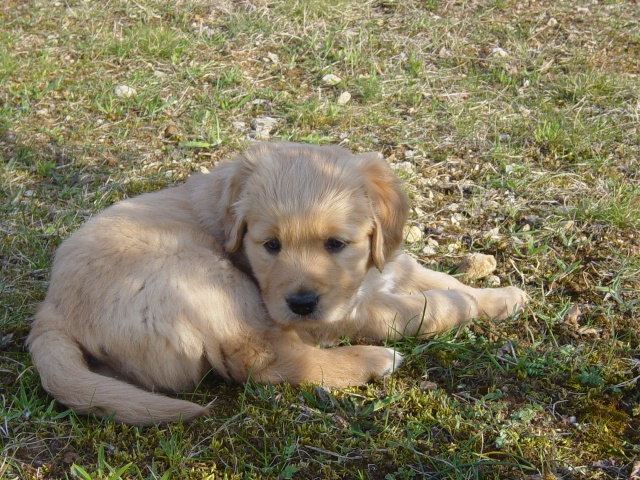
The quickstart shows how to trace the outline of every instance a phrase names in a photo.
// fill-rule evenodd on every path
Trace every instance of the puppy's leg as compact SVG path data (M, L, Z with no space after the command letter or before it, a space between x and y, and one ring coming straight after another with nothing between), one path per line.
M395 281L393 292L403 294L414 294L425 291L434 290L452 290L461 292L471 296L476 300L480 314L496 320L501 320L506 318L514 312L522 309L528 300L526 293L519 289L511 286L500 288L471 288L450 275L425 268L418 264L416 260L404 254L390 265L394 273L393 278L398 280Z
M361 327L355 335L365 338L384 339L398 339L404 336L423 335L431 335L464 323L473 318L479 317L481 313L475 298L467 293L459 290L431 290L411 295L405 295L383 292L377 293L368 300L361 303L354 313L353 318L358 320Z
M320 383L335 387L341 387L364 384L368 381L390 375L402 362L402 356L390 348L371 346L347 346L332 348L317 348L302 341L296 332L273 326L272 330L261 332L260 339L252 338L246 345L239 345L235 351L228 350L226 354L231 357L228 364L236 366L232 373L235 380L242 381L252 378L261 383L278 383L286 381L292 384L308 383Z

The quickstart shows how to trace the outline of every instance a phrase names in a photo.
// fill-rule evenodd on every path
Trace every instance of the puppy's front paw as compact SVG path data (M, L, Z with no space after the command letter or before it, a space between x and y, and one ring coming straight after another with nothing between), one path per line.
M396 350L389 348L373 346L364 346L360 348L366 349L366 360L369 367L369 378L367 380L385 377L393 373L400 367L404 360L401 354Z
M486 316L492 319L499 320L505 319L516 313L521 312L529 301L528 295L520 289L515 287L509 286L510 287L483 289L481 290L482 294L478 297L478 302L481 312Z
M402 355L396 350L390 348L386 348L388 354L390 358L392 363L382 375L382 376L386 376L391 374L397 370L402 364L404 360Z

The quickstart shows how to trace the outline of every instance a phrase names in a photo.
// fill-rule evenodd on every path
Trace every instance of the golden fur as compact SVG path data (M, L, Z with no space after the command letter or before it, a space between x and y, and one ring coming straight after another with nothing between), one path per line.
M343 336L376 340L437 332L483 315L502 319L523 305L527 298L519 288L473 289L447 275L422 268L416 261L399 251L409 203L397 179L379 154L354 155L341 148L282 143L256 145L232 162L217 167L209 174L192 176L185 184L117 203L93 218L62 244L56 255L49 291L37 314L27 343L46 390L76 412L111 415L117 421L140 425L185 420L207 413L207 407L157 394L193 388L211 368L224 379L242 382L251 377L260 382L320 382L337 387L360 384L389 374L402 363L400 354L380 346L348 346L317 348L317 344L330 345Z

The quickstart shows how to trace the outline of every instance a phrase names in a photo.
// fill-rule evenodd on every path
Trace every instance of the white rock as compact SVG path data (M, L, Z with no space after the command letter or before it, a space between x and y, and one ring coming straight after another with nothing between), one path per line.
M416 243L422 240L422 231L419 227L414 225L409 228L405 228L404 234L406 242L410 244Z
M499 47L495 47L491 50L490 54L494 56L503 57L508 57L509 55L505 50Z
M337 104L339 105L343 105L347 104L350 100L351 98L351 94L348 92L346 91L341 93L337 100Z
M255 133L255 138L261 140L265 140L269 138L271 132L279 120L275 118L267 116L259 116L252 119L251 125Z
M500 230L499 226L494 228L487 231L483 234L483 238L488 239L492 239L499 238L500 236Z
M488 276L496 269L497 265L496 259L491 255L487 255L478 253L474 253L467 256L461 263L456 270L456 273L463 273L462 280L471 280L480 279Z
M268 52L267 55L268 58L272 63L277 64L279 63L279 58L277 54L270 52Z
M390 166L393 170L399 170L404 171L409 173L413 173L415 169L414 165L410 162L399 162L397 163L391 163Z
M430 245L426 245L422 250L422 254L426 256L433 256L437 254L437 250L432 246Z
M133 96L137 93L135 89L126 85L119 85L114 88L114 94L118 97L128 98Z
M489 287L496 287L500 286L501 282L500 278L497 276L493 275L489 275L485 280L486 285Z
M327 86L333 86L337 85L342 82L341 78L333 74L328 74L322 77L322 83Z

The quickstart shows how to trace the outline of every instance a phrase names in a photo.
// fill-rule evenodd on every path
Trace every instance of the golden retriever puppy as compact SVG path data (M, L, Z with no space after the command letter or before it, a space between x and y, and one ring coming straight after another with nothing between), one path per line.
M116 421L140 425L191 419L208 412L206 407L158 394L193 388L210 369L225 379L240 382L252 378L260 382L314 382L339 387L359 384L391 374L401 364L401 355L389 348L362 345L319 348L345 337L381 340L409 335L428 335L479 317L504 318L523 306L527 296L518 288L473 289L444 274L427 270L399 250L409 203L396 177L379 154L354 155L341 148L282 143L260 144L208 174L192 176L185 184L119 202L93 218L63 243L56 254L48 293L38 312L27 342L46 391L77 412L111 416Z

